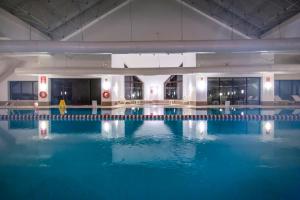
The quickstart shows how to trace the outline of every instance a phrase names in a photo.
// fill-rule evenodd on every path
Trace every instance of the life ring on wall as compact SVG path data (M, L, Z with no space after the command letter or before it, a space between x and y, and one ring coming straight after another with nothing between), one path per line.
M106 98L110 98L110 94L109 91L104 91L102 95L104 97L102 98L108 99Z
M40 97L42 98L46 98L47 96L47 92L43 91L42 90L39 94Z

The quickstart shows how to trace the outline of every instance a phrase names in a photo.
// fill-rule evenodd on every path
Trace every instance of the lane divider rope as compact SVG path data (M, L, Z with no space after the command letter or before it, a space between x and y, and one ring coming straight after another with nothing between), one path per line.
M300 114L282 115L270 115L248 114L242 115L228 114L224 114L218 115L214 114L202 115L121 115L99 114L69 114L61 115L43 114L39 115L29 114L14 114L12 115L0 115L0 120L76 120L83 121L88 120L86 121L99 120L229 120L233 121L240 120L281 120L296 121L300 121Z

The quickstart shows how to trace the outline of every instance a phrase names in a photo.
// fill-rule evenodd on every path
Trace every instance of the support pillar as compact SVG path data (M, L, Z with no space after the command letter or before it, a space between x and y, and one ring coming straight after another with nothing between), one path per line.
M183 99L185 103L185 104L189 104L194 105L196 104L196 75L183 75Z
M207 76L206 76L202 74L198 74L200 75L196 75L196 105L199 106L203 105L207 105Z
M39 105L50 105L50 101L51 97L49 92L50 90L49 88L50 84L48 76L44 75L40 75L38 78L38 99Z
M261 104L264 105L273 105L274 103L275 88L274 79L274 73L264 73L261 80Z
M112 103L112 77L110 76L103 76L101 79L101 105L104 106L110 106L114 105Z

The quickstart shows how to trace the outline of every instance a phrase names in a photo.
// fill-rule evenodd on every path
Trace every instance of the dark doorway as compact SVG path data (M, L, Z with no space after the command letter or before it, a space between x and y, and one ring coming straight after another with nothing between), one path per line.
M54 105L58 105L60 100L63 99L65 100L67 105L89 105L93 102L91 101L96 99L98 104L101 104L101 79L51 79L51 104Z

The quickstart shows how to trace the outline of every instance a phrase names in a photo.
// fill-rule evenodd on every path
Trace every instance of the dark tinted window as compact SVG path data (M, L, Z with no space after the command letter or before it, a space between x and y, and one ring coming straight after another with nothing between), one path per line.
M143 82L136 76L125 76L125 98L126 100L143 99Z
M59 101L63 99L66 103L68 105L91 105L92 101L95 100L100 104L101 102L101 79L51 79L51 105L55 105L59 104Z
M36 81L11 81L10 84L10 100L37 100L38 98L38 82Z
M300 95L300 81L298 80L278 80L276 81L275 82L275 95L280 97L281 99L286 100L293 100L292 95Z
M182 99L183 97L183 81L183 76L181 75L173 75L169 77L169 79L165 82L164 87L165 95L165 99Z
M260 77L238 77L234 78L230 77L223 77L221 78L213 77L208 79L208 88L207 92L208 96L207 98L208 104L213 105L225 104L225 101L230 101L230 103L235 105L252 104L260 104Z

